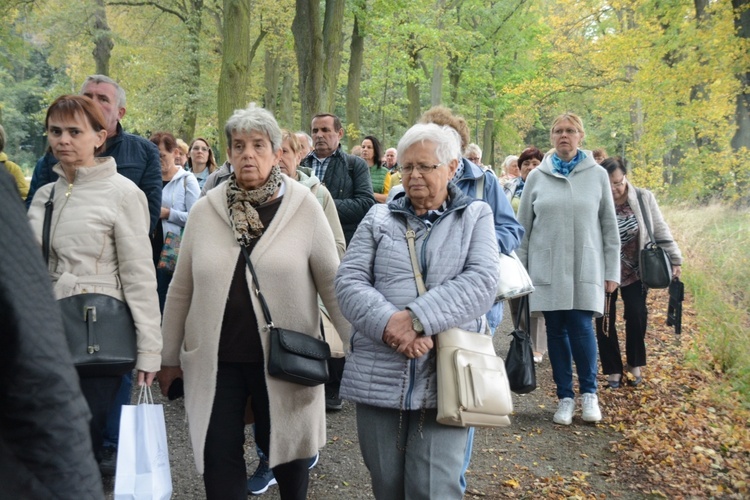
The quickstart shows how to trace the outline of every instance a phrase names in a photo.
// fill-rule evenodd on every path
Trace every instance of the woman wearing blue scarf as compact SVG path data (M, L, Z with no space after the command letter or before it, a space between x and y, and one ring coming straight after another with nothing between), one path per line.
M585 135L583 124L578 115L567 113L556 118L552 124L550 137L554 150L546 155L541 164L527 176L520 202L518 219L526 230L518 255L527 268L536 288L530 296L530 309L533 316L543 315L547 326L548 350L560 403L552 421L562 425L571 425L576 406L572 372L575 360L583 409L581 418L587 422L596 422L602 419L597 396L597 346L591 318L602 316L604 308L604 292L614 292L620 279L619 250L619 233L607 173L593 159L591 152L578 149Z

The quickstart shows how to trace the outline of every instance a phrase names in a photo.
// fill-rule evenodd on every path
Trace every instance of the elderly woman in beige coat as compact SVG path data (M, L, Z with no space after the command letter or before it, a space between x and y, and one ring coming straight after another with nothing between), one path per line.
M160 365L161 337L159 329L159 313L155 274L149 243L149 212L145 195L134 183L117 173L115 160L111 157L95 158L95 152L104 146L107 135L104 118L100 109L90 98L82 96L60 96L48 109L45 125L51 150L59 162L53 169L60 176L58 180L39 189L28 211L33 231L41 245L46 203L54 191L48 268L56 298L60 299L87 292L106 294L124 302L129 306L136 328L138 354L136 364L139 385L150 385ZM91 433L95 456L101 462L103 437L107 414L121 382L122 376L80 377L81 388L92 412Z
M281 154L281 131L271 113L252 104L247 109L237 110L225 125L232 176L194 205L184 233L180 256L167 298L163 322L164 364L159 380L164 392L183 369L186 408L197 469L203 474L207 499L243 499L247 497L244 452L244 409L249 396L255 419L257 444L268 457L283 499L305 499L307 493L309 461L325 443L325 411L323 386L307 387L269 376L267 371L269 332L240 246L247 248L275 325L319 337L320 320L317 297L319 293L338 330L345 333L349 326L342 318L335 297L333 281L339 263L333 235L320 206L308 188L281 174L278 164Z

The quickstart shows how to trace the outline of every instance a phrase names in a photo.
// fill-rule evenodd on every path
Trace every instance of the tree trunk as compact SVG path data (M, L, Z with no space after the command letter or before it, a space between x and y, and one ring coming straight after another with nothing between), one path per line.
M436 106L442 104L442 92L444 68L442 63L438 57L436 57L433 68L431 88L431 105Z
M487 164L494 165L494 110L490 109L487 113L483 129L482 140L482 163Z
M280 98L279 97L280 105L279 115L277 117L284 126L290 129L294 129L294 115L292 101L294 82L290 72L286 71L282 79L282 90Z
M705 22L709 16L707 9L709 4L709 0L694 0L694 4L696 15L696 25L698 30L705 30ZM708 101L708 90L703 82L691 86L690 99L691 102L695 102ZM700 134L699 126L694 127L694 141L699 151L702 149L711 145L711 140ZM704 66L708 63L701 61L699 65ZM697 46L695 50L700 50Z
M453 106L457 103L458 97L458 91L461 75L460 61L458 55L453 55L448 65L450 90L450 105Z
M280 73L280 63L278 55L267 48L264 59L265 63L264 80L265 87L264 102L264 107L276 116L277 98L279 89Z
M323 30L323 54L325 58L322 65L324 69L323 78L323 111L335 113L337 85L341 65L344 39L343 34L343 23L345 8L345 0L326 0L325 15Z
M301 107L300 122L300 128L309 132L313 115L321 111L323 82L323 46L322 35L319 17L319 2L315 0L296 0L296 11L292 26L292 32L294 37L299 79L299 94Z
M192 8L187 18L186 26L187 34L187 65L193 70L183 76L183 86L187 97L184 109L182 113L182 121L177 132L178 136L189 141L194 137L200 100L201 66L200 53L203 9L204 5L203 0L192 0Z
M361 75L364 52L364 36L360 33L358 15L355 15L350 48L350 60L348 74L347 89L346 112L346 121L351 130L347 135L348 146L350 151L356 141L359 140L360 130L360 97Z
M419 54L417 50L412 47L409 54L409 61L408 65L411 70L406 82L408 105L408 121L409 125L417 123L421 114L421 110L419 84Z
M251 19L249 3L243 0L224 0L224 18L221 69L218 90L218 121L220 130L236 108L244 108L248 103L248 91L250 83L250 67L258 47L267 32L262 31L254 43L250 45L251 35ZM227 147L225 134L219 134L219 151L224 156Z
M96 66L96 74L109 76L109 70L111 54L114 44L110 28L107 22L106 9L104 0L96 0L93 15L93 24L92 28L94 43L94 48L92 52Z
M737 75L741 83L741 89L737 97L735 117L737 127L734 135L731 141L731 145L734 151L738 151L743 147L750 150L750 69ZM731 0L735 13L734 23L738 37L747 43L750 38L750 0Z

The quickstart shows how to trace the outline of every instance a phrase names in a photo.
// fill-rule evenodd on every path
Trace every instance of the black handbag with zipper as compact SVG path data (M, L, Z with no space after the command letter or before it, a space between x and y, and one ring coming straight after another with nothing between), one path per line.
M528 296L524 296L519 299L518 311L514 323L514 328L508 353L505 360L506 371L511 391L522 395L533 391L537 388L532 342L529 334L520 327L521 317L525 318L525 323L528 330L530 323Z

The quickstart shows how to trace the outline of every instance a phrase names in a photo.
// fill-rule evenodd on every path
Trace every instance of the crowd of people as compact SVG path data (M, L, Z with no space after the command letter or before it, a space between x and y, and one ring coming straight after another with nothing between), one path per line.
M676 277L683 259L652 193L629 183L626 161L584 149L585 125L573 112L560 115L551 123L549 152L530 146L504 159L500 176L482 162L482 150L470 141L467 121L441 105L431 108L388 150L372 134L362 138L358 156L343 151L344 127L337 116L323 112L312 117L310 133L282 130L270 112L253 104L235 111L224 126L227 160L219 167L212 144L202 136L187 142L163 130L146 139L126 132L120 123L126 112L125 92L113 79L95 74L85 80L79 95L60 96L48 108L45 125L50 148L37 163L29 186L15 173L17 198L26 202L31 230L14 233L20 248L47 245L47 283L32 283L46 302L88 292L104 293L128 304L137 332L136 384L150 386L156 378L165 397L182 387L196 469L202 475L207 499L245 498L277 484L282 499L305 499L310 473L326 441L325 412L340 410L345 400L356 406L359 446L377 498L461 498L467 489L465 474L471 460L474 429L437 424L436 335L454 326L481 335L493 335L502 319L504 303L496 301L498 254L517 253L537 288L529 297L530 322L522 325L531 335L536 363L548 355L559 400L553 422L571 425L580 393L583 422L600 422L597 378L599 358L610 389L644 383L647 287L641 282L637 254L647 240L647 222L665 245ZM3 431L3 445L35 480L19 477L12 491L43 489L48 477L55 477L55 492L102 494L99 474L115 474L120 408L131 400L133 376L73 376L70 359L61 354L59 414L66 424L44 430L61 442L74 438L82 466L67 484L60 477L70 463L34 465L33 455L13 451L42 445L30 435L25 443ZM268 374L269 330L275 326L325 338L341 355L328 359L329 382L307 387ZM623 364L614 320L618 289L624 304L627 364ZM248 476L245 460L245 426L252 423L259 467ZM64 343L59 319L49 314L38 317L53 345ZM31 307L0 293L3 315ZM0 127L0 162L13 174L13 165L2 152L6 136ZM42 274L41 251L38 259L27 262L29 275ZM18 225L18 200L2 214ZM413 233L418 259L410 260L406 234ZM426 292L419 295L414 275L423 274ZM5 371L2 387L12 387L12 373ZM15 181L0 176L5 193ZM17 280L16 274L3 272L2 280ZM30 327L17 321L20 333Z

